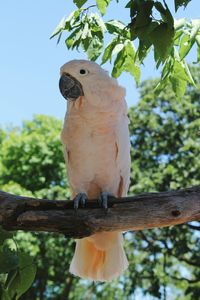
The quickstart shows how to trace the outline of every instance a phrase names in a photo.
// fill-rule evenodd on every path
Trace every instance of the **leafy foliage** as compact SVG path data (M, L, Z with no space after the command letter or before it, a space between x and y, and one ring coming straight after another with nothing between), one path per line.
M65 41L67 48L72 50L82 48L90 60L95 60L100 57L102 64L110 60L114 57L112 76L117 78L123 71L131 73L138 85L140 78L140 66L144 61L150 50L153 49L156 68L161 68L161 80L156 88L157 94L170 82L175 93L178 97L182 97L185 92L187 83L194 84L194 82L187 65L184 60L191 49L195 44L197 49L197 62L199 62L200 56L200 20L192 20L189 22L184 19L174 20L172 14L167 5L166 1L144 0L130 0L125 5L125 9L129 9L130 13L130 23L124 24L119 20L114 20L104 21L102 16L106 15L106 8L113 1L107 0L96 0L96 5L84 6L89 2L86 0L73 0L78 9L71 13L69 17L63 18L53 33L51 37L58 36L58 43L63 32L70 32ZM174 0L175 11L182 6L186 7L191 0ZM108 45L104 47L104 39L110 39ZM138 45L136 49L134 43Z
M6 300L19 299L22 294L27 291L32 284L36 274L36 266L34 262L32 257L27 253L19 251L16 246L15 241L11 239L13 234L7 232L0 228L1 237L0 254L0 271L2 283L0 286L0 295L2 300ZM15 245L15 247L12 246L13 242Z
M52 199L66 199L69 195L69 191L66 186L65 174L66 174L62 150L59 135L61 128L61 122L51 117L41 116L36 116L33 121L28 121L24 122L22 128L13 128L6 132L2 130L2 142L0 162L2 167L0 177L0 188L6 191L16 194ZM27 299L34 299L45 291L47 279L49 280L49 273L58 285L60 281L65 282L66 278L65 273L68 271L68 262L71 258L71 249L72 241L68 241L63 237L58 237L51 235L40 235L17 233L13 240L13 234L0 229L0 274L1 278L0 285L0 299L5 300L21 299L23 294L30 288L35 277L34 290L38 291L34 297L31 293L31 288ZM55 257L56 245L62 249L57 256L58 261L56 267L48 267L52 258L55 264ZM60 265L59 261L62 261L62 256L66 258L63 263L67 265L65 265L62 279L57 275L58 269L60 273ZM37 262L37 276L36 273L36 260ZM43 276L46 278L42 284ZM46 255L48 257L43 260ZM64 249L67 245L67 250ZM32 256L35 257L34 261Z
M65 167L62 150L60 146L59 131L61 127L61 122L51 118L46 119L44 116L39 116L32 122L28 121L24 122L22 130L17 129L13 129L5 139L2 148L2 162L3 160L2 173L0 179L0 183L11 181L17 183L24 188L31 191L35 191L47 188L59 186L65 186L63 179L65 172ZM50 168L53 162L57 162L54 165L54 169ZM17 165L13 164L13 160L17 162Z
M17 232L12 234L1 229L0 236L0 299L5 300L46 300L119 299L145 299L145 295L153 299L190 300L198 300L200 296L199 274L200 249L199 222L193 222L188 224L162 229L158 229L127 233L125 237L125 245L130 263L129 270L117 280L110 283L95 283L73 277L68 271L74 248L74 241L67 239L63 236L54 234ZM132 160L130 193L135 194L144 192L161 191L200 184L200 155L199 151L200 139L199 131L200 127L200 82L199 75L200 68L196 67L191 70L197 89L192 85L187 86L186 95L178 103L170 84L157 97L154 92L157 81L152 80L142 83L140 87L141 101L129 110L131 139L132 147L131 152ZM0 160L1 167L0 180L0 189L17 194L54 199L64 199L70 196L65 173L63 155L59 136L61 128L61 122L51 117L43 116L35 116L33 120L24 122L21 129L0 130L1 151ZM43 184L39 181L41 175L44 179ZM54 175L56 180L51 180Z

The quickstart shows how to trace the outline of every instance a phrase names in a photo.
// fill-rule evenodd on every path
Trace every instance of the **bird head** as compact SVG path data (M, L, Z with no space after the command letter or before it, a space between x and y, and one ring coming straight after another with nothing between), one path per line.
M120 99L124 98L125 94L125 90L119 86L116 79L110 77L107 71L102 68L97 63L85 60L72 60L61 67L60 73L61 77L60 78L59 85L60 91L63 97L73 103L78 102L82 105L74 105L79 108L85 104L89 105L93 107L105 109L109 106L112 106L113 102L120 98Z

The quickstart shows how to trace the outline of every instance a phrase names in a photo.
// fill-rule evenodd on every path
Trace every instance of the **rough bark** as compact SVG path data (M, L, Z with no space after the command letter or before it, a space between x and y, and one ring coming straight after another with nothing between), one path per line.
M174 225L196 220L200 220L200 186L174 191L158 193L148 193L135 196L121 198L117 199L113 197L109 199L108 210L100 209L97 200L89 200L86 204L85 208L79 208L76 212L73 208L73 201L37 199L27 197L23 197L14 195L0 191L0 224L4 229L9 230L40 231L56 232L64 234L69 237L79 238L103 231L121 231L140 230L157 227L162 227Z

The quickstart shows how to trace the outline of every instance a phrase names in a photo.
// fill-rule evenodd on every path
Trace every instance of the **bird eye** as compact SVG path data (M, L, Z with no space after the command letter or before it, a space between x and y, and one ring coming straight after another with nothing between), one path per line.
M89 72L85 69L80 69L79 73L82 75L87 75L88 73Z

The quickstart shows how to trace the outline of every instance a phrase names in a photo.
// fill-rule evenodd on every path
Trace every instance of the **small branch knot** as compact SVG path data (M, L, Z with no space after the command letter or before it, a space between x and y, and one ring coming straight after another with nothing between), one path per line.
M174 210L171 212L172 216L177 217L181 215L181 212L178 210Z

